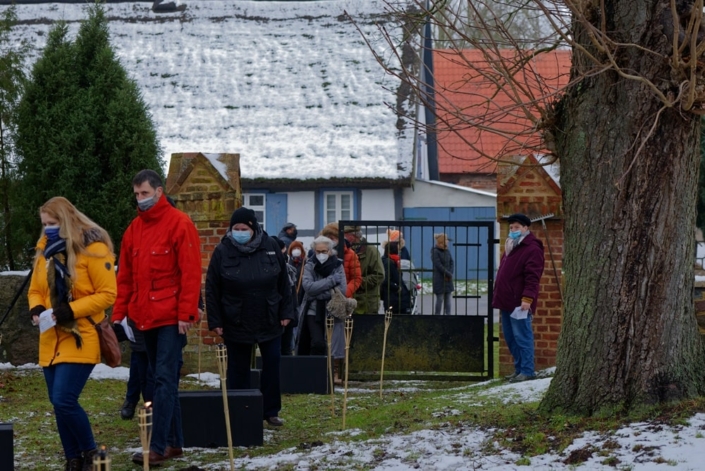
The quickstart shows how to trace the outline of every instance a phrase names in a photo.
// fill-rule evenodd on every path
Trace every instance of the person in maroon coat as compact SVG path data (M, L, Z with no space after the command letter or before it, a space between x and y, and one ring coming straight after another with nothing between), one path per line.
M506 378L511 382L520 382L535 378L534 363L534 340L531 322L536 306L539 290L539 283L544 269L544 251L542 242L529 231L531 220L523 214L513 214L508 218L509 226L509 235L505 244L505 251L501 259L495 282L492 303L492 307L500 310L503 333L508 347L513 357L515 369L514 373Z

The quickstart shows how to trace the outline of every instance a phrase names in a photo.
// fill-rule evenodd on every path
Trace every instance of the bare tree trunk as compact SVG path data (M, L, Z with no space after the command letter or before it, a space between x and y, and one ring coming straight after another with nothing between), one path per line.
M667 109L641 81L628 80L611 71L586 79L566 95L557 107L556 149L561 158L561 183L564 197L565 223L564 273L565 283L564 323L559 341L557 372L541 406L543 410L592 414L611 407L628 409L636 405L661 402L695 396L703 391L703 352L694 314L693 297L694 232L699 161L700 118L675 107ZM657 26L630 12L645 11L645 2L618 0L609 5L622 23L608 25L609 31L629 31L621 39L664 51L665 35L647 32ZM676 97L679 91L668 62L634 48L625 48L617 57L623 70L634 71L661 87L664 94ZM585 56L574 49L573 76L584 73Z

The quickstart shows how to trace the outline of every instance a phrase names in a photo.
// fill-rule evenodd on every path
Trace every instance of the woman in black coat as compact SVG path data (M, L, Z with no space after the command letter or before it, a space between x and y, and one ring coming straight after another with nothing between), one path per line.
M445 233L434 234L436 244L431 250L431 255L433 267L433 292L435 296L435 304L434 315L441 315L442 308L445 315L451 315L451 299L454 288L453 278L454 270L454 262L448 246L449 239Z
M252 348L255 343L259 346L262 359L261 384L264 418L270 425L279 426L283 424L278 415L281 408L280 375L281 336L284 328L294 319L290 284L285 260L276 242L260 228L253 210L242 207L233 213L230 223L230 230L215 249L208 268L206 283L206 304L209 329L222 336L228 353L227 384L229 389L249 389Z
M411 313L411 294L409 289L403 281L400 266L399 242L390 242L386 245L382 259L385 275L381 288L381 298L386 312L391 307L393 313L398 314L406 314Z

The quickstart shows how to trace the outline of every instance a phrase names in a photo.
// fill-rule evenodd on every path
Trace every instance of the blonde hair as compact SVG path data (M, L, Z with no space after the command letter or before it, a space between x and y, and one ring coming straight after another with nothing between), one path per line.
M101 241L107 245L110 254L114 255L114 248L109 234L102 228L80 211L67 199L63 197L53 197L40 207L39 212L44 213L58 220L60 225L59 235L66 241L67 267L71 276L75 277L76 254L84 254L90 256L102 256L105 254L95 254L87 251L87 245L96 241ZM43 255L43 250L37 249L35 259ZM85 235L89 231L96 235L88 240ZM39 241L44 235L43 229Z

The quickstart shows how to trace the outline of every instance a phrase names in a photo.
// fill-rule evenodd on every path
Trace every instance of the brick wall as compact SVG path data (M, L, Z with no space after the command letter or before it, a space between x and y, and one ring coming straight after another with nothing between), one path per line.
M178 208L190 216L197 228L201 243L202 284L205 282L205 277L212 253L228 229L230 217L235 209L241 206L241 190L238 154L219 154L218 159L220 170L203 154L199 153L172 154L167 179L167 194L174 199ZM208 330L207 322L205 316L201 320L199 328L192 330L189 339L189 344L186 348L186 353L195 353L201 345L203 352L209 352L215 344L219 343L221 339Z
M527 157L521 165L504 163L499 165L497 180L497 216L500 223L500 255L504 251L503 245L508 233L508 225L503 217L515 213L524 213L532 219L551 213L555 216L545 220L546 228L539 222L532 223L531 232L544 243L545 262L544 271L540 284L540 292L533 324L535 339L535 366L538 371L555 365L556 359L557 342L562 322L561 280L563 247L562 194L559 186L537 162L533 157ZM502 335L500 335L500 374L505 375L513 372L513 360Z

